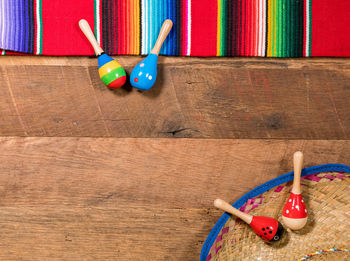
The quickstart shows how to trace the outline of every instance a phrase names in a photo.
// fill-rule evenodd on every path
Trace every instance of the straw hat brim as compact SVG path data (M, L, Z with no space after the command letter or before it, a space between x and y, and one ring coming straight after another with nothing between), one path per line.
M249 226L234 217L224 214L212 230L202 249L201 260L282 260L343 260L350 260L350 252L342 251L335 251L321 252L321 250L338 249L350 249L350 167L342 165L331 164L304 169L302 175L302 195L308 209L308 220L306 226L298 231L288 231L283 239L276 245L268 245L258 238ZM237 201L233 206L251 214L274 217L282 223L281 211L290 193L293 172L291 172L258 187ZM321 253L301 259L316 252Z

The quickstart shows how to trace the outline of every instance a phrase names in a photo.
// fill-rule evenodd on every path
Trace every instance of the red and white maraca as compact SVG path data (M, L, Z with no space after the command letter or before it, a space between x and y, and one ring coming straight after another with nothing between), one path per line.
M293 159L294 167L294 178L293 185L291 193L284 206L282 214L282 219L286 227L290 228L292 230L297 230L301 229L306 225L308 216L308 212L301 194L301 186L300 181L301 177L301 173L303 162L303 153L299 151L294 153Z
M221 199L216 199L214 202L214 206L238 217L245 222L251 226L251 227L257 235L268 243L274 243L281 240L285 230L281 224L275 219L270 217L262 216L254 216L240 211Z

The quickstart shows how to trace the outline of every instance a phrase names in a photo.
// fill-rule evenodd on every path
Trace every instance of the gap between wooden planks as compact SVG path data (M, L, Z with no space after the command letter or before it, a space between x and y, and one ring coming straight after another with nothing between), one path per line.
M219 197L232 202L256 186L292 170L292 153L297 150L302 150L305 155L305 167L328 163L338 163L349 164L350 141L264 140L161 139L70 138L30 138L10 137L0 139L0 235L0 260L116 260L197 260L203 243L210 230L222 213L212 208L213 199Z

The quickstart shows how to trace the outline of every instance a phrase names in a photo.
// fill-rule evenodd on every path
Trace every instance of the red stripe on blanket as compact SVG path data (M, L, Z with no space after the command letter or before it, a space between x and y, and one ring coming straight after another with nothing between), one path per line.
M192 17L191 42L191 56L215 56L217 51L217 13L217 1L213 0L202 0L200 1L192 1L191 9Z
M92 29L94 28L94 1L80 1L62 0L58 1L48 0L42 0L42 11L43 33L43 50L42 54L47 55L93 55L94 51L83 34L81 32L78 26L79 20L83 18L88 21Z
M350 56L350 0L324 0L322 1L312 1L312 52L312 56Z

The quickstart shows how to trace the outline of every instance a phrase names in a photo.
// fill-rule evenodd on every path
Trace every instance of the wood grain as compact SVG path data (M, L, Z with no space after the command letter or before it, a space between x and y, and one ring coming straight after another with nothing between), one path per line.
M12 91L14 104L20 116L23 130L28 136L103 136L107 134L103 119L96 100L96 96L90 82L86 68L78 67L65 67L53 66L48 68L40 66L25 66L8 66L4 67L8 77L8 86Z
M209 228L207 224L197 224L202 220L208 220L207 215L211 213L217 213L217 211L201 209L162 209L129 204L130 205L104 209L92 207L85 208L49 207L11 207L1 208L1 230L3 234L0 243L0 259L5 260L145 260L194 260L198 259L201 246Z
M0 135L9 136L13 135L14 136L27 136L27 134L23 127L22 117L19 114L17 104L14 98L13 92L8 81L8 77L3 67L0 67L0 113L1 117L0 124Z
M98 77L95 59L84 58L1 57L0 74L5 77L0 81L0 103L2 123L0 135L7 136L63 136L168 138L175 137L209 138L312 139L341 139L348 140L350 136L350 108L347 97L350 97L350 66L349 59L297 59L189 58L160 58L158 79L155 87L150 91L143 93L129 87L112 92L102 84ZM134 57L116 57L130 74L133 67L142 58Z
M0 234L0 260L198 260L201 247L208 233L222 213L212 208L213 199L220 197L231 202L255 187L273 178L292 170L292 156L294 151L301 150L305 153L305 166L310 166L333 162L337 163L350 164L350 141L274 140L222 140L200 139L125 139L102 138L0 138Z

